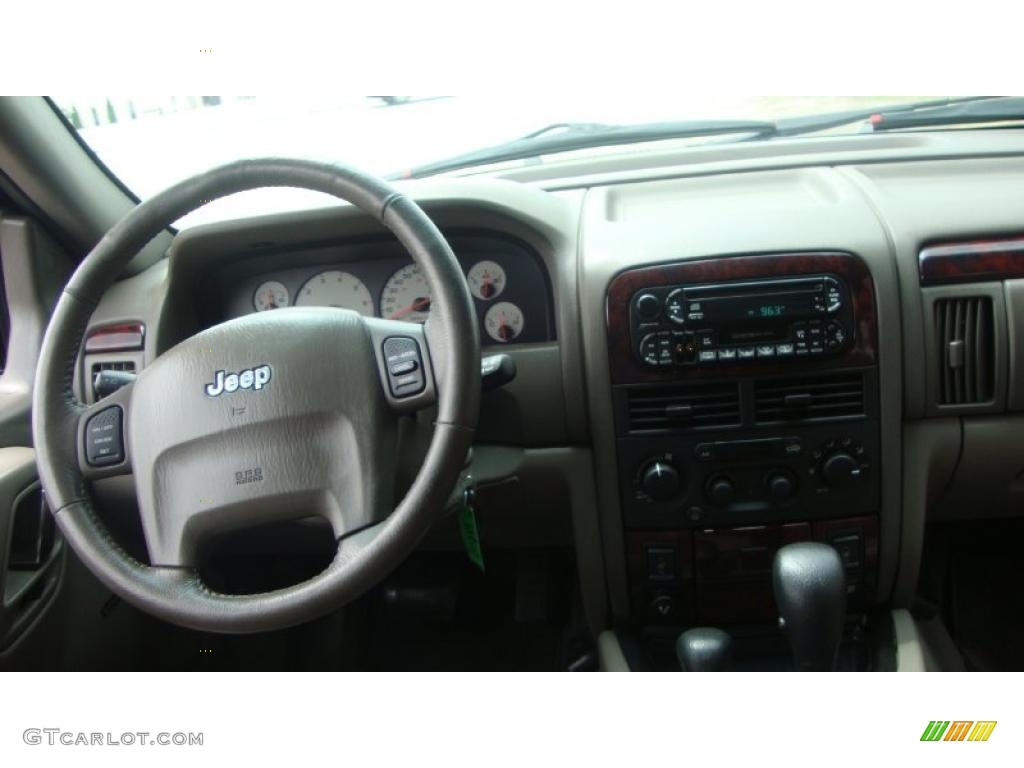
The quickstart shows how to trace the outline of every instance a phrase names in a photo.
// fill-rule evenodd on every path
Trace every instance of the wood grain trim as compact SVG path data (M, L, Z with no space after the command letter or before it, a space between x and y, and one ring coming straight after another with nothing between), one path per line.
M920 283L925 285L1007 279L1024 277L1024 237L1018 237L933 244L921 250L918 259Z
M854 254L838 252L802 252L719 257L630 269L617 274L609 284L606 302L609 360L612 380L615 384L671 381L676 378L719 378L859 367L876 363L877 325L873 283L866 263ZM642 364L635 356L630 335L629 302L638 290L663 285L714 282L750 278L765 278L819 274L835 274L845 279L851 289L857 333L855 345L842 356L781 363L712 364L664 369L651 368Z

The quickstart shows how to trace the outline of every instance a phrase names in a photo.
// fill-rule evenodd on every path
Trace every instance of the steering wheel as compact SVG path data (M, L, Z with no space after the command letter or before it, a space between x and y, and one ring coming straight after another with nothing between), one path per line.
M257 159L225 165L182 182L138 205L104 236L71 277L55 309L42 344L33 401L33 429L40 479L61 532L85 565L116 594L134 606L169 622L204 631L242 633L272 630L304 622L342 606L375 585L409 554L442 510L457 481L473 438L479 410L480 364L477 320L462 271L445 239L419 206L384 182L347 167L286 159ZM296 187L328 193L351 203L389 228L423 272L433 296L427 325L378 319L335 308L291 308L241 317L204 330L158 356L132 383L91 406L75 398L72 383L85 329L98 302L138 250L174 221L216 198L263 187ZM204 542L223 531L312 515L323 516L332 527L338 549L330 565L313 579L275 591L245 595L219 594L203 584L197 569ZM115 542L94 510L87 480L132 472L150 564L141 564ZM393 507L394 466L400 415L437 405L433 435L418 475L397 507Z

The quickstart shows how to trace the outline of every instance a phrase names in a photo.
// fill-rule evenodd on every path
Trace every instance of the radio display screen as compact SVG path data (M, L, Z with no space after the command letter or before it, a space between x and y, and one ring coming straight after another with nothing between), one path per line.
M813 295L789 293L763 296L740 296L702 299L700 303L704 318L715 324L734 324L741 325L748 322L755 322L759 323L813 315Z
M755 324L723 325L718 326L718 344L752 344L760 342L783 342L788 340L789 325L785 323L776 323L760 321Z

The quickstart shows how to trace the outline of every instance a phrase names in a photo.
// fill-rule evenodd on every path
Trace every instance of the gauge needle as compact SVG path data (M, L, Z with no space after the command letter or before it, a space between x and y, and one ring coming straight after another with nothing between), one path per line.
M431 300L430 297L422 297L417 299L410 305L390 315L387 319L396 319L405 315L411 312L417 311L429 308Z

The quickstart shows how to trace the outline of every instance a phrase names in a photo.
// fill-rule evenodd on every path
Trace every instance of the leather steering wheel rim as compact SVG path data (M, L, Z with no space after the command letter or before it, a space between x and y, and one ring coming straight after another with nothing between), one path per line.
M418 205L382 181L345 166L276 158L235 162L188 179L141 203L105 235L78 267L58 301L42 343L33 400L33 429L40 479L59 528L78 557L111 590L132 605L159 618L196 630L243 633L277 629L304 622L338 608L374 586L409 554L441 512L459 476L474 435L479 408L480 376L477 319L462 271L444 237ZM215 199L235 193L265 187L295 187L327 193L348 202L374 217L396 236L425 275L432 292L431 318L425 330L437 384L437 418L424 462L405 497L383 521L341 540L336 556L328 568L310 580L275 591L249 595L223 595L208 589L194 568L146 566L119 547L96 514L80 462L82 418L90 409L76 399L72 384L84 334L97 303L133 257L152 238L186 214Z

